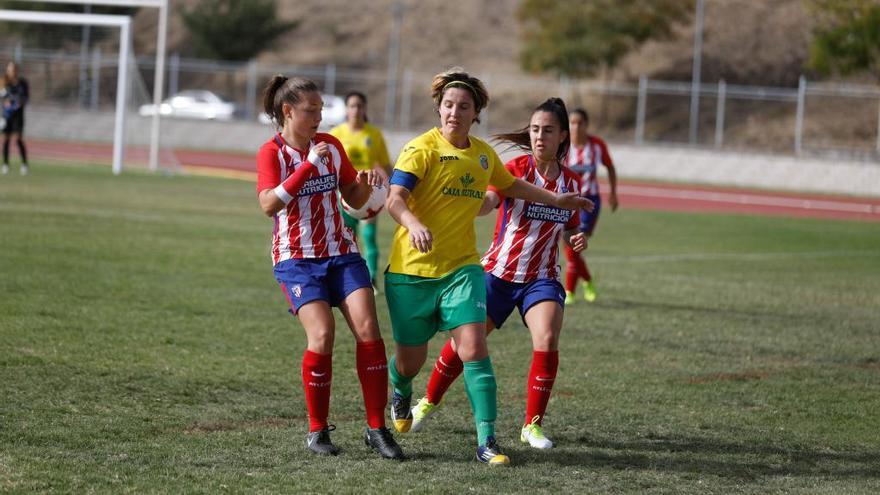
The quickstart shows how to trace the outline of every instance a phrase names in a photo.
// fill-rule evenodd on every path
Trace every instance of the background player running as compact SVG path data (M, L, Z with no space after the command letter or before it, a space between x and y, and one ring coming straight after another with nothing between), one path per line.
M576 108L569 115L571 145L568 154L567 166L581 176L581 194L595 204L593 212L581 211L579 229L589 238L594 231L601 209L601 201L597 176L597 170L600 163L607 167L610 186L609 202L613 212L618 208L616 171L606 144L600 137L588 134L589 120L587 112L582 108ZM584 299L590 302L596 301L597 294L593 279L584 259L567 246L565 252L567 261L565 287L566 293L566 305L574 302L574 293L578 279L583 278Z
M578 231L578 215L574 212L549 205L511 198L490 187L479 214L486 214L499 206L493 243L483 258L487 291L487 332L500 328L516 306L531 334L533 354L527 380L527 395L525 419L521 431L521 441L539 449L550 449L554 444L543 434L542 423L558 368L558 346L563 318L564 289L558 280L558 245L561 236L576 253L585 248L585 234ZM563 165L569 146L568 117L563 100L551 97L536 108L527 127L517 131L494 136L529 152L508 162L505 167L516 177L557 194L579 190L579 176ZM462 362L456 353L454 341L448 340L436 362L424 396L413 409L412 431L419 431L436 410L449 386L462 373Z
M359 171L373 170L387 182L391 168L389 156L383 135L379 128L369 123L366 112L367 108L367 99L364 94L356 91L348 93L345 97L346 111L346 122L335 127L329 132L341 142L355 169ZM374 287L376 286L378 258L379 254L376 238L378 215L366 220L358 220L350 216L343 210L341 212L347 226L359 236L363 243L364 255Z
M458 356L463 363L465 385L474 415L478 440L477 459L488 464L509 464L509 458L502 453L495 440L496 382L486 342L486 294L484 274L476 249L476 239L473 222L482 205L487 188L491 184L507 196L518 197L567 209L586 207L590 203L573 192L557 194L515 178L504 168L494 150L485 142L469 135L469 130L488 101L488 95L481 81L458 68L436 75L432 83L432 97L440 118L440 125L409 142L400 154L392 176L387 208L399 225L395 232L385 284L395 343L395 356L388 365L393 389L391 415L398 432L408 431L412 422L411 410L412 382L427 358L427 343L437 331L448 331L455 342Z
M316 85L311 81L278 75L271 80L264 93L264 110L282 130L260 148L257 157L259 203L263 211L275 220L272 251L275 276L306 333L307 347L302 360L302 377L310 424L306 441L308 449L318 454L335 455L340 451L330 440L328 418L332 372L332 353L336 327L330 306L339 306L356 340L356 366L362 389L368 425L365 431L365 442L385 458L402 459L403 453L385 426L384 409L387 404L387 364L384 345L378 327L373 292L367 268L348 229L344 227L339 211L336 190L351 206L360 206L366 201L374 185L381 183L381 177L373 171L355 172L339 140L328 134L317 133L323 103Z

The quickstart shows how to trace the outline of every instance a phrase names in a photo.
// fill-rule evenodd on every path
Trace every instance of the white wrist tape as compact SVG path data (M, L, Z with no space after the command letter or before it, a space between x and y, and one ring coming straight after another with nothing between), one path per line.
M306 160L316 166L324 164L324 158L317 153L313 147L309 152L307 156Z
M279 184L273 191L278 198L286 205L290 203L294 198L287 192L283 186L283 184Z

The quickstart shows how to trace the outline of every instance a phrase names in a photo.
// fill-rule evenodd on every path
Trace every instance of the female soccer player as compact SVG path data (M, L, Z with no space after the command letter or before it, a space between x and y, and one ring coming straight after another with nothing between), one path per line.
M349 230L343 227L335 190L352 206L361 206L381 179L374 171L355 172L339 140L328 134L317 133L323 103L317 87L312 81L276 75L269 83L264 94L264 109L280 129L257 153L259 203L264 212L275 220L272 254L275 276L306 333L307 347L302 360L302 377L310 424L306 447L317 454L336 455L340 450L331 442L329 432L335 429L328 421L335 325L331 306L339 307L356 339L356 366L362 389L368 423L364 442L385 458L402 459L404 455L385 425L384 409L387 404L387 364L384 345L379 330L369 273Z
M395 341L395 355L388 365L393 389L391 414L396 430L406 433L411 427L412 380L425 362L428 342L437 331L448 331L455 343L457 354L463 363L465 386L475 418L478 443L477 460L494 465L509 464L509 458L502 453L495 440L494 424L496 417L496 382L486 343L486 292L484 275L477 251L473 222L483 202L487 187L491 184L505 196L516 197L565 209L589 207L590 203L573 192L555 193L515 178L503 166L490 145L468 134L488 100L488 94L481 81L456 68L435 76L432 82L432 97L440 118L440 125L409 142L400 154L392 176L387 208L392 216L400 225L396 230L385 280L386 293Z
M23 140L24 122L24 110L29 98L29 87L27 81L19 75L18 66L13 62L9 62L6 67L4 78L2 102L3 116L5 120L3 150L3 161L0 171L4 175L9 173L9 149L11 140L15 140L22 160L20 171L21 175L26 175L29 171L25 144Z
M359 171L373 170L387 182L390 169L390 160L383 136L379 128L369 123L366 115L367 99L362 92L350 92L345 96L346 110L346 122L335 127L329 132L341 142L355 169ZM360 236L363 240L364 253L373 286L376 287L377 267L379 254L376 237L378 215L368 220L359 221L342 211L346 226L357 232L360 223Z
M618 207L616 170L604 140L588 133L589 119L587 112L582 108L577 108L570 113L571 145L568 154L567 166L581 176L581 194L595 204L593 212L581 211L579 228L587 237L591 237L597 222L601 207L601 202L597 177L597 170L600 163L607 167L611 189L609 200L613 213ZM595 301L597 297L596 289L592 281L592 276L583 258L570 248L566 246L565 253L567 261L565 286L566 294L565 304L570 304L575 301L574 294L577 280L583 277L584 299L589 302Z
M525 420L521 432L521 441L539 449L550 449L554 444L543 434L542 423L558 367L558 344L563 318L564 290L557 280L558 241L562 236L574 252L580 252L585 246L585 234L578 232L578 216L574 212L543 204L510 198L490 187L484 199L480 214L486 214L500 205L493 243L483 258L487 291L487 332L500 328L516 306L532 335L533 355L527 381L527 398ZM505 167L514 176L557 194L579 190L580 181L578 175L563 165L569 148L569 119L563 100L551 97L536 108L527 127L518 131L494 136L530 152L508 162ZM453 341L448 340L435 364L425 395L413 409L412 431L419 431L439 405L445 392L462 371L462 362L456 353Z

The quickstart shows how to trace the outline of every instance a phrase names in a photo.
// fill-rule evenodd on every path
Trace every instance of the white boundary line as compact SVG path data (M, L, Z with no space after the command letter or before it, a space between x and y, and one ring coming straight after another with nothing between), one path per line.
M791 198L740 193L732 193L691 190L675 190L642 186L632 186L622 185L618 187L618 194L623 194L647 197L681 199L699 201L707 201L732 204L781 207L812 210L851 212L874 214L880 213L880 206L868 203L843 202L828 200Z
M666 262L699 261L768 261L784 259L808 258L847 257L880 257L880 252L871 250L830 250L826 251L805 251L801 252L793 251L774 252L710 253L653 254L628 256L622 255L590 256L590 261L606 263L643 263Z

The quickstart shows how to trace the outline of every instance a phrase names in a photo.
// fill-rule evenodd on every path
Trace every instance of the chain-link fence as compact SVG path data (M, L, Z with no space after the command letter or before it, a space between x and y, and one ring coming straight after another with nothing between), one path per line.
M661 81L642 77L636 82L601 82L491 73L476 73L488 86L492 100L476 132L484 135L524 127L532 109L549 96L562 96L571 108L580 106L589 110L593 130L612 141L657 144L675 144L724 149L794 153L837 153L873 160L880 158L880 86L814 83L801 78L799 87L766 87L726 84L722 81L699 85L699 105L694 109L690 105L693 88L690 82ZM314 80L326 94L342 94L355 89L368 95L370 120L388 130L420 130L437 123L429 92L432 74L403 68L399 77L392 79L385 68L345 68L329 64L322 66L270 65L253 61L242 63L183 58L171 53L166 64L166 96L193 89L210 90L236 105L235 119L256 121L260 113L262 87L276 73L301 76ZM115 101L116 53L105 53L99 48L76 53L35 49L14 45L0 55L20 63L31 84L32 103L92 111L111 108ZM132 109L150 102L155 61L152 57L136 57L137 67L130 92ZM698 132L693 139L689 132L691 119L696 119Z

